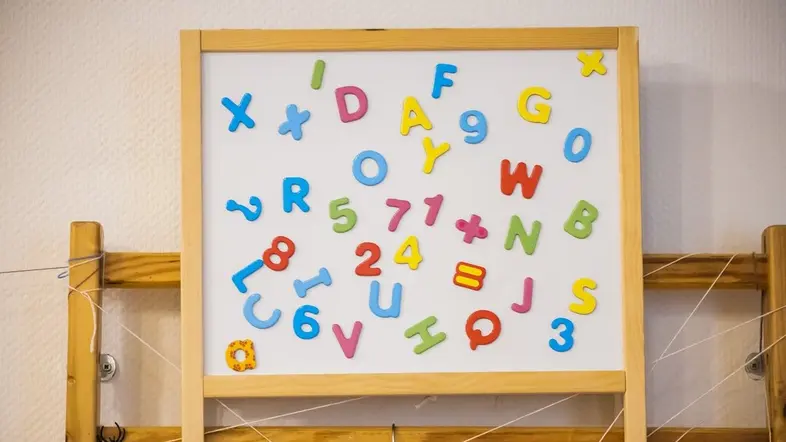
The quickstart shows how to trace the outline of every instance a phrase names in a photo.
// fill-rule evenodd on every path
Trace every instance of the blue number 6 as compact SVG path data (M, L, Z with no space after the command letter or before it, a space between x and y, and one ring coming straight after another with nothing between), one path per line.
M573 322L566 318L559 317L553 320L551 324L552 329L556 330L561 326L565 326L565 328L559 335L565 342L560 345L556 339L549 339L549 345L552 350L559 352L564 352L569 350L573 347L574 341L573 336L574 326Z

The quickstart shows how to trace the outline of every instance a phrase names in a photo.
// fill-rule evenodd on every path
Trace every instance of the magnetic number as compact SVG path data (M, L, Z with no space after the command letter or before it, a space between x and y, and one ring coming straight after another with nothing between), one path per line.
M397 209L390 221L387 229L392 232L396 231L400 222L405 214L411 209L411 205L410 201L390 198L386 200L386 205ZM435 223L438 214L444 199L443 195L438 194L433 197L424 198L424 202L429 208L425 220L426 225L431 226Z
M347 221L343 224L337 222L333 224L333 230L337 233L344 233L350 231L355 225L357 221L357 215L355 211L349 208L338 208L340 207L349 204L350 200L346 197L345 197L330 201L329 208L329 214L331 219L336 220L343 217Z
M394 256L394 262L398 264L407 264L411 270L416 270L423 259L419 250L418 239L414 236L409 236L396 252ZM412 250L410 256L405 256L404 254L408 248Z
M265 265L273 271L281 271L287 268L289 263L289 260L295 252L295 245L293 241L284 236L278 236L273 239L271 247L264 252L262 256ZM277 263L271 260L271 256L276 256L279 262ZM287 247L286 250L281 250L279 246L283 243Z
M357 246L355 253L360 257L364 256L366 252L370 252L370 256L358 265L355 270L356 275L361 276L377 276L381 274L381 269L372 267L373 264L377 263L381 256L381 252L380 248L377 244L370 242L363 242Z
M411 204L409 201L390 198L386 200L386 206L397 208L397 210L394 214L390 221L388 228L389 231L394 232L397 228L402 218L406 212L410 210Z
M565 342L561 344L555 339L549 339L549 345L552 350L559 352L564 352L570 350L574 344L573 334L574 326L573 322L566 318L560 317L553 320L551 324L552 329L557 330L560 326L564 326L566 328L558 334Z
M301 339L307 340L315 338L320 332L320 327L315 318L305 315L310 314L315 315L319 314L319 309L312 305L304 305L297 309L293 318L293 325L294 333ZM304 329L308 325L308 331Z
M473 135L469 135L464 138L468 144L477 144L481 142L486 138L487 132L487 124L485 116L482 112L475 110L470 110L461 114L459 123L462 130ZM471 117L475 117L476 121L474 124L470 124L469 119Z
M436 196L424 199L424 203L429 206L429 209L425 221L426 225L432 226L436 220L437 216L439 212L444 199L443 195L437 194Z

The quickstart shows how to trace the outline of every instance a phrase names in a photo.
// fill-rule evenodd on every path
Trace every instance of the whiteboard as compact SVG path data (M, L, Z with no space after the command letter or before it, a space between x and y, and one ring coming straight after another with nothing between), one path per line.
M576 50L499 51L327 52L231 52L202 54L202 252L204 372L205 376L308 374L576 371L624 369L620 197L620 156L616 50L603 50L604 75L583 76ZM233 275L258 260L277 236L286 236L296 244L287 269L276 272L265 266L246 277L244 294L233 281ZM520 184L509 196L501 191L501 162L541 165L543 171L532 198L524 198ZM495 341L472 349L465 329L468 317L478 310L489 310L499 317L500 332ZM368 100L366 114L353 122L341 122L335 89L353 85L363 90ZM382 155L388 169L381 183L364 186L352 173L356 157L367 150ZM591 203L599 212L588 238L577 239L563 228L580 199ZM552 107L546 124L525 121L517 108L523 90L543 86L552 98L530 97L528 109L541 102ZM246 371L233 371L225 357L228 344L237 340L253 340L256 366ZM528 234L537 220L541 226L534 253L528 255L517 238L509 251L505 247L512 215L519 216ZM437 320L430 333L444 333L445 339L419 354L414 351L422 339L404 337L407 329L433 315ZM569 162L564 151L566 136L578 127L591 133L591 148L581 162ZM318 309L319 334L309 340L296 336L293 323L298 309L308 304ZM368 307L372 282L378 281L382 308L390 307L394 283L402 285L399 316L380 318ZM404 98L414 96L433 127L413 126L406 137L400 133ZM286 213L283 181L298 176L308 181L307 213L296 204ZM488 132L479 144L468 143L459 118L469 109L483 112ZM356 267L369 256L357 257L356 248L363 242L373 242L380 248L379 276L356 276ZM482 266L486 272L480 291L457 286L453 281L458 262ZM589 291L597 302L591 314L576 314L569 305L582 302L572 292L575 281L589 277L598 285ZM290 104L310 112L300 139L278 132ZM357 219L351 230L338 234L332 227L348 220L330 218L330 201L346 197ZM409 236L416 236L422 260L415 270L394 262L394 255ZM221 101L226 98L240 104L245 93L251 96L246 112L255 124L228 130L233 115ZM276 308L281 312L277 322L267 329L256 328L244 317L244 305L253 293L261 296L253 311L259 319L268 319ZM337 323L349 338L356 320L363 324L353 356L347 357L332 328ZM451 148L436 160L430 174L424 173L424 137ZM551 327L555 318L567 318L574 326L572 347L565 352L551 349L550 339L561 345L564 326ZM467 242L455 223L470 220L476 214L488 236ZM239 211L226 210L228 199L247 206L254 195L263 203L260 216L251 222ZM313 286L301 299L292 284L315 277L322 267L329 272L331 284ZM443 75L454 82L432 98L437 64L455 64L457 72ZM385 204L387 199L407 200L411 205L393 232L388 229L396 209ZM432 226L425 223L430 208L423 199L444 196ZM316 60L326 63L320 89L310 87ZM523 307L525 278L533 281L530 309ZM379 171L371 159L361 163L364 174L373 178ZM488 335L491 323L483 318L473 326ZM346 106L351 113L360 103L350 94ZM579 137L572 152L579 152L583 141Z

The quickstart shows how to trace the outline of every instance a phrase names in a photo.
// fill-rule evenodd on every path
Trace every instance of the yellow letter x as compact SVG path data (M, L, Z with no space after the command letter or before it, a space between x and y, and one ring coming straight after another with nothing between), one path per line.
M586 77L590 76L594 72L598 72L598 74L603 75L607 72L606 67L602 63L603 53L597 49L590 55L583 51L579 51L578 58L583 64L581 71L581 74Z

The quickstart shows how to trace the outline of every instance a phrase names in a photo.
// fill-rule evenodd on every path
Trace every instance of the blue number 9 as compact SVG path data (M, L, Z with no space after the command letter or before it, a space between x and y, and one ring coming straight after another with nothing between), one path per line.
M485 116L482 112L475 110L470 110L461 114L459 124L460 122L460 128L464 131L471 134L476 134L473 136L467 136L463 139L469 144L477 144L481 142L486 138L487 132L487 124ZM474 116L477 119L476 124L469 124L469 118Z
M565 342L560 345L556 339L549 339L549 345L552 350L559 352L564 352L569 350L573 347L574 341L573 336L574 326L573 322L566 318L559 317L553 320L551 324L551 329L557 330L560 326L564 326L566 328L558 334Z

